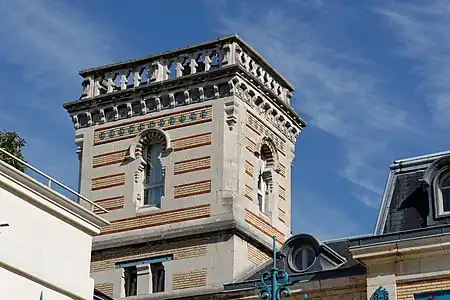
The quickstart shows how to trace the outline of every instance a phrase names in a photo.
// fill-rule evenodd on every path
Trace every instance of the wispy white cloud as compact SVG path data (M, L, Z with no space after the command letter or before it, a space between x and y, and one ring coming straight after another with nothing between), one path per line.
M426 97L432 115L436 124L443 127L448 127L450 111L450 33L448 29L450 25L450 2L446 1L409 1L400 3L392 2L375 10L394 30L395 37L398 41L397 48L404 57L408 58L411 65L410 73L419 77L423 84L417 87L416 93L422 96Z
M300 186L298 191L301 196L301 202L293 202L292 207L293 215L292 222L292 226L298 230L296 233L306 233L311 234L320 240L325 240L333 238L356 235L357 234L361 234L361 226L356 223L353 219L349 217L339 209L339 205L335 203L330 203L329 199L323 199L321 196L305 186ZM323 208L327 206L327 210Z
M25 151L26 159L46 171L51 171L51 175L60 179L74 186L77 182L77 162L73 140L73 127L61 103L77 99L81 90L78 72L82 68L94 66L113 61L114 55L120 51L120 45L116 45L105 32L112 32L104 27L99 20L76 8L73 3L53 0L6 0L0 2L0 63L3 67L0 71L0 84L2 111L4 115L0 115L1 127L10 130L17 130L28 142ZM11 119L18 121L13 124Z
M103 26L90 19L84 14L75 8L60 1L46 0L27 1L23 0L8 0L0 2L0 36L2 40L0 47L0 54L12 64L22 69L21 77L30 81L40 80L45 89L54 82L58 82L59 76L69 77L73 78L77 76L77 70L81 67L86 67L109 61L111 52L109 48L111 42L104 33L107 32Z
M318 22L306 21L288 12L292 7L283 7L275 5L265 12L248 11L240 9L241 14L225 14L222 19L223 32L237 32L263 54L281 73L294 82L297 88L294 105L298 113L309 115L310 125L321 129L337 138L347 153L344 166L336 172L360 188L366 196L357 198L370 207L377 206L366 198L380 199L382 191L382 183L386 175L385 170L379 166L380 159L390 155L388 144L399 136L415 129L410 126L408 110L395 103L396 96L384 87L383 72L371 60L360 56L353 46L334 45L328 41ZM333 15L339 15L340 11L334 11L326 19L333 23ZM319 7L327 6L322 1ZM343 30L340 35L346 35Z

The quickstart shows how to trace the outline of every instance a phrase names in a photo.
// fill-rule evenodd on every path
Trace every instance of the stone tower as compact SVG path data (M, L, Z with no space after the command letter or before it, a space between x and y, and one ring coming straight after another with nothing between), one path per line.
M291 234L291 169L296 138L306 124L292 109L290 102L293 87L254 50L236 35L142 58L81 71L83 89L80 99L64 105L73 120L80 163L80 193L100 204L110 212L102 215L111 222L94 241L91 270L97 288L115 298L138 294L167 293L195 293L196 289L219 288L222 284L231 282L267 260L271 254L271 236L281 243Z

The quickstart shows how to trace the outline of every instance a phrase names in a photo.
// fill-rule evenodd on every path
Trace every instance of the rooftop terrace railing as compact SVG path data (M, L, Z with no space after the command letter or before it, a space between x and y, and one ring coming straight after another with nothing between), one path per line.
M235 35L208 42L141 58L80 71L80 75L84 78L82 85L82 93L80 99L85 99L115 92L139 87L152 83L159 82L206 72L227 67L231 65L239 65L260 84L266 87L278 98L289 105L293 89L292 85L288 82L267 63L260 55L247 44Z
M0 149L0 153L2 153L13 159L26 167L26 169L30 170L45 178L47 182L46 183L48 187L52 189L56 192L62 194L56 190L54 185L58 186L63 189L63 191L67 192L73 196L76 196L77 200L81 199L87 202L92 206L96 208L95 210L99 210L103 212L107 213L108 211L99 205L82 195L53 178L41 171L29 164L13 155L1 148ZM35 180L40 181L32 176Z

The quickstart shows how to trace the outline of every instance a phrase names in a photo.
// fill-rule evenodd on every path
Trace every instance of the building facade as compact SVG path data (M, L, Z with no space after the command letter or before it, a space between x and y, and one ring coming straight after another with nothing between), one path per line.
M92 256L91 275L95 280L97 289L114 298L144 295L157 299L185 294L193 295L223 289L223 285L235 281L267 261L271 254L271 237L275 236L280 247L291 235L291 170L297 136L307 124L293 111L290 102L293 87L254 50L236 35L209 42L134 60L81 71L83 89L79 100L64 104L73 121L80 162L80 192L110 211L101 217L111 221L94 240Z
M93 300L94 288L94 281L90 276L90 263L92 240L92 236L100 233L101 227L110 224L107 221L29 176L0 160L0 225L0 291L0 299L40 299L44 300L83 299Z
M341 299L449 299L450 283L450 179L450 151L396 161L391 167L374 234L322 242L307 233L291 236L291 170L297 136L307 124L293 111L290 102L292 86L280 75L252 48L235 35L205 43L129 61L81 71L83 89L80 100L64 104L73 121L80 162L80 191L109 210L103 217L112 222L94 239L91 268L96 288L105 295L117 299L230 299L256 299L261 282L261 275L272 268L271 237L275 236L278 248L284 258L278 261L278 268L286 270L290 279L291 299L301 299L306 292L310 299L330 300Z

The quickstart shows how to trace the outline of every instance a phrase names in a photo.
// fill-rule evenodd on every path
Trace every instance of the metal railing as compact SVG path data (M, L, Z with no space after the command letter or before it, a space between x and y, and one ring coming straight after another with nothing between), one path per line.
M74 195L77 197L82 199L87 202L93 206L106 213L108 213L108 211L104 208L92 201L88 199L84 196L73 190L62 183L51 177L39 170L22 160L18 158L1 148L0 147L0 152L6 155L15 160L23 165L28 169L33 171L47 179L47 186L52 189L52 183L53 183Z

